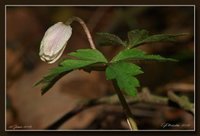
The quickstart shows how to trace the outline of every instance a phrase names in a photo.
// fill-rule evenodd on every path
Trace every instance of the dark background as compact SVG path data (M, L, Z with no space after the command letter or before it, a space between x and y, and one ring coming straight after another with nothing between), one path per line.
M22 58L26 60L20 62L24 63L22 67L31 71L33 69L29 69L34 67L33 66L37 67L40 63L37 57L38 56L34 56L35 54L28 53L30 54L28 56L33 54L30 60L32 61L33 59L32 58L36 58L35 59L35 62L29 62L29 61L25 59L28 59L26 55L26 57ZM42 35L46 28L47 28L52 24L55 22L56 19L54 18L55 20L50 20L48 19L52 17L46 16L46 18L43 18L43 16L39 17L41 20L46 20L42 23L45 23L45 26L42 26L45 28L40 28L40 36L36 34L35 38L37 35L39 40L34 43L35 42L31 42L32 44L37 45L40 41L40 39ZM157 25L154 26L157 28L152 28L148 27L148 25L149 24L142 24L145 26L143 26L140 24L142 28L148 29L149 30L153 33L156 33L163 32L163 29L166 28L166 25L164 21L163 24L159 22ZM122 31L118 30L108 30L112 33L118 34L122 37L124 38L125 37L125 33L128 30L130 30L130 28L126 28L128 26L134 29L134 26L132 26L132 27L127 24L127 25L124 29L124 26L123 25L121 29L124 30ZM143 84L150 86L153 90L155 87L155 85L148 85L148 82L143 81ZM30 52L35 52L37 50L37 46L34 46L34 49L30 49ZM169 52L163 52L164 55L168 55L172 53ZM71 49L68 51L76 49L76 47L74 47L70 46ZM106 47L102 47L104 48L102 49L100 48L102 50L106 53L107 49L104 49ZM42 10L37 10L35 14L36 14ZM33 31L38 31L34 29L34 26L32 27ZM82 17L84 20L87 20L87 16L86 15L85 19ZM44 14L48 12L43 11L42 13ZM180 12L182 11L185 12L183 9L181 11L179 9L179 13ZM86 44L87 42L84 38L84 35L83 37L83 38L85 41ZM27 35L26 36L26 32L25 35L25 36L30 37L32 37ZM140 21L142 22L146 22L145 19L144 21ZM2 56L5 54L3 53L1 53ZM26 10L26 7L25 9L21 8L23 9L21 10ZM95 97L93 96L87 96L90 97ZM77 26L78 28L78 25L75 25L75 27ZM162 53L162 52L157 51L157 52ZM158 15L157 16L161 16L163 15ZM186 22L189 23L190 23L190 21ZM122 32L122 33L119 33L119 31ZM16 9L12 9L10 10L14 10ZM156 11L160 11L159 9ZM79 47L77 46L77 48L81 48ZM108 50L108 54L109 56L109 52ZM37 90L39 91L39 87ZM153 17L156 16L155 14ZM152 12L155 13L155 11ZM152 18L149 19L152 20ZM153 23L154 25L155 23L155 22ZM151 25L149 25L149 26L153 26ZM118 27L119 29L121 28L119 27ZM86 47L85 44L84 47ZM24 70L21 71L24 72ZM162 83L159 84L162 85ZM11 46L12 47L15 45ZM168 81L170 80L169 78ZM54 10L56 10L55 8ZM149 10L151 10L150 8ZM144 14L143 16L145 16ZM87 22L89 21L85 21ZM153 22L149 22L151 23ZM138 28L137 26L136 28ZM125 32L123 33L123 31ZM173 32L172 30L171 32ZM25 40L24 42L26 42ZM112 50L111 48L110 50ZM154 52L153 50L152 52ZM13 79L12 77L11 79ZM15 80L17 80L16 78ZM157 84L156 82L155 84ZM101 93L100 95L102 95ZM1 96L3 96L2 94ZM169 9L168 10L169 12ZM159 26L160 25L162 26ZM73 41L72 42L73 44ZM30 65L32 66L29 66Z

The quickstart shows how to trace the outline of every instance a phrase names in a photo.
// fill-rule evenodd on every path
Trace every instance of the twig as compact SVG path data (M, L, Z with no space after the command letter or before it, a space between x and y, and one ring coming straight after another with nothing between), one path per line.
M75 115L86 109L95 105L96 104L92 101L94 100L81 100L83 101L79 102L79 105L75 106L77 107L73 109L58 120L51 125L46 128L47 129L51 129L49 130L53 129L57 129L58 128L65 122Z
M175 103L181 108L189 112L194 115L194 104L189 101L188 97L184 96L178 96L174 93L170 91L169 93L168 91L168 95L169 99L170 100Z
M141 92L135 97L126 97L127 103L129 104L133 104L141 102L153 104L164 105L177 108L180 108L184 110L193 115L194 115L194 107L193 103L189 102L189 101L186 96L179 96L173 93L174 92L169 92L168 97L159 96L151 94L148 88L143 88ZM117 95L115 94L116 95L106 96L101 98L95 99L91 99L82 101L73 109L51 125L46 128L47 129L56 129L58 128L64 123L72 117L84 110L85 110L94 106L97 106L103 104L108 104L112 105L116 104L120 104L120 102Z

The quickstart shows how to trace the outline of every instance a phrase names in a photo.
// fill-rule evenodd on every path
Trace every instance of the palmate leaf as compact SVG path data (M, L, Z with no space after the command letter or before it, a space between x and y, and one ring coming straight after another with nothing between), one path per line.
M161 42L166 41L171 42L176 41L176 37L179 36L185 35L183 34L163 34L149 35L149 32L145 30L139 30L137 29L129 32L128 33L129 45L132 47L136 47L142 44L146 43L157 42Z
M132 48L134 49L129 49L123 50L116 55L112 60L112 62L114 62L124 60L147 60L162 61L177 61L177 60L170 58L166 58L159 55L149 55L142 51L138 49Z
M97 33L97 37L98 35L97 40L100 46L101 45L121 45L126 46L125 42L124 42L117 36L113 34L107 33Z
M62 62L56 67L50 70L50 72L40 80L39 81L35 83L35 87L36 86L40 84L43 84L43 86L41 90L42 94L46 93L58 80L68 73L72 71L77 69L89 67L93 65L93 64L102 63L106 63L107 61L103 55L99 51L92 49L81 49L76 52L70 53L70 55L75 57L78 59L66 59ZM96 55L96 59L95 57Z
M133 30L129 32L128 33L128 37L129 43L131 46L135 46L139 44L140 42L141 44L141 40L142 41L148 37L149 37L149 32L145 30L141 30L135 29L137 30Z
M107 60L102 53L95 49L80 49L75 52L69 53L68 55L75 57L81 60L86 60L97 61L98 59L98 62L105 62L106 64Z
M139 82L136 78L135 76L144 73L142 72L140 67L134 64L126 62L120 61L122 62L118 62L110 64L106 69L106 76L107 80L116 80L119 87L122 91L123 92L127 95L134 96L136 96L137 92L136 87L138 87L140 86Z

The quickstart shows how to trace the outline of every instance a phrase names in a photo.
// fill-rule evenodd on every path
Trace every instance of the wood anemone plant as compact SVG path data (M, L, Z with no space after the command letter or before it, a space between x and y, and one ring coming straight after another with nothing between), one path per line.
M183 34L162 34L150 35L148 31L144 30L133 30L128 33L128 41L121 40L118 36L108 33L98 33L100 44L113 45L121 45L124 47L119 53L115 55L111 61L108 61L105 57L100 51L96 49L90 33L86 25L83 20L78 17L73 17L67 20L65 24L60 22L54 25L47 30L41 43L40 50L40 55L42 60L50 63L54 63L60 57L63 52L68 41L72 34L72 29L70 24L75 21L79 22L82 26L86 34L90 44L91 49L79 49L75 52L67 53L74 58L67 58L60 62L58 66L50 70L50 72L42 78L42 79L35 83L35 86L39 84L43 84L41 91L42 95L52 88L55 83L61 78L74 70L81 69L87 72L96 71L105 71L106 76L107 80L111 80L115 89L120 102L122 104L124 112L127 118L127 122L131 130L136 130L138 129L128 104L125 98L127 95L133 97L137 97L137 89L140 85L136 75L142 74L143 72L140 66L134 64L134 60L142 60L165 61L171 61L175 62L177 60L170 58L166 58L159 55L150 55L141 50L136 48L141 45L146 43L159 42L165 41L172 42L176 40L176 37Z

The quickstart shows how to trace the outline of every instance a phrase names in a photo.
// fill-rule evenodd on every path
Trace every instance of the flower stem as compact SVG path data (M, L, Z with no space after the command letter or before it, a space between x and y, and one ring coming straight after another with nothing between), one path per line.
M76 22L80 23L84 30L87 36L87 38L89 42L92 49L96 49L95 45L92 38L91 34L87 26L83 20L81 18L77 17L72 17L68 19L65 23L66 25L70 25L73 21L78 21Z
M127 117L127 122L129 126L130 129L133 130L138 130L137 125L133 118L133 114L132 114L130 109L125 99L125 98L117 84L116 80L112 80L113 85L115 89L119 99L123 107L123 109Z

